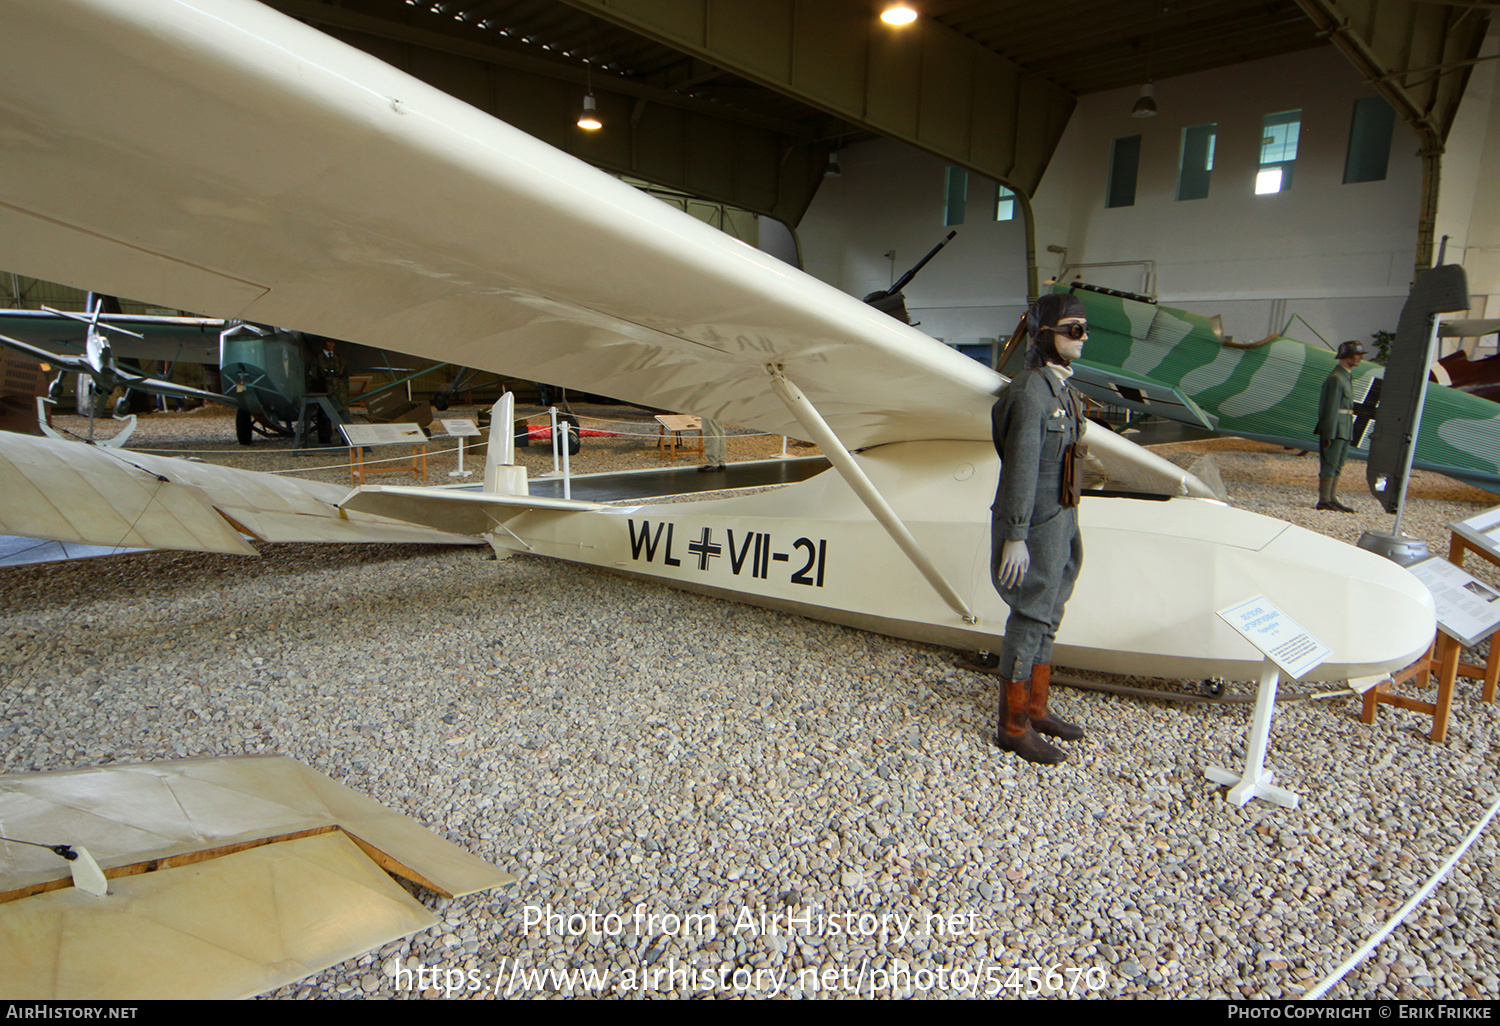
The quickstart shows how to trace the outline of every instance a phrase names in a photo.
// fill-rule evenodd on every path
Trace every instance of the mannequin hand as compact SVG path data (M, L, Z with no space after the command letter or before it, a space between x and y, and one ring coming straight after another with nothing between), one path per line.
M1321 439L1321 450L1325 450L1329 447L1331 443L1331 439L1327 438Z
M999 577L1000 584L1007 588L1017 587L1025 577L1030 565L1029 551L1024 540L1008 540L1003 544Z

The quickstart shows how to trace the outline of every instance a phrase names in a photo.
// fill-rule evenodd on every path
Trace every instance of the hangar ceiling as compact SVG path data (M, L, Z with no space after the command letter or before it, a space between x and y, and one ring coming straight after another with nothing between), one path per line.
M598 166L797 224L820 183L830 150L875 134L898 138L1031 196L1079 96L1321 46L1336 45L1422 135L1425 149L1438 152L1495 4L1476 0L915 0L919 21L899 30L877 20L882 0L266 0L270 5L352 43ZM594 92L607 128L591 135L573 126L585 90Z
M1016 190L1031 235L1029 203L1079 97L1319 46L1335 45L1417 132L1425 161L1416 266L1430 265L1443 143L1497 3L1492 0L964 0L911 0L921 17L900 29L876 18L890 0L264 0L273 7L308 22L599 167L798 225L819 185L831 151L876 134L899 139ZM595 95L605 129L591 134L574 125L586 91Z
M870 0L269 0L269 4L374 54L596 165L797 224L821 179L831 149L878 134L899 138L1031 195L1079 95L1328 44L1293 0L1052 0L927 0L916 5L925 17L904 30L884 25ZM591 135L573 126L584 93L593 90L607 127Z

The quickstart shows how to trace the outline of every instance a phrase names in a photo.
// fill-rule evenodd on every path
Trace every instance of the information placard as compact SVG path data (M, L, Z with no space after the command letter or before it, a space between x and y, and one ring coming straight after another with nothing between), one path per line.
M656 415L655 418L667 431L678 432L701 430L702 424L701 419L694 415L666 414L664 415Z
M445 432L452 437L478 437L480 433L478 426L473 420L463 419L442 419L440 422Z
M423 444L428 440L420 426L413 423L399 423L350 425L341 425L341 430L351 446L373 446L395 444Z
M1461 520L1454 521L1448 524L1450 531L1493 558L1495 562L1500 562L1500 506L1496 506Z
M1433 557L1407 567L1427 588L1435 601L1439 625L1445 633L1456 639L1466 648L1473 647L1500 627L1500 593L1486 583L1479 581L1459 567L1440 557Z
M1220 611L1216 614L1248 640L1289 678L1296 679L1308 673L1320 664L1331 654L1331 650L1299 626L1277 607L1263 596L1258 596Z

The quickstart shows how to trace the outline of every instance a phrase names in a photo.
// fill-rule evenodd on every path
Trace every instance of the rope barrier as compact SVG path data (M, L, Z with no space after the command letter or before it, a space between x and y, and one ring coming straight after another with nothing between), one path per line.
M177 449L149 446L133 447L127 446L124 451L168 455L211 455L226 458L244 458L261 455L270 452L285 452L301 450L270 449L215 449L211 450ZM653 439L660 438L660 433L619 431L612 431L607 435L582 436L587 437L629 437ZM726 438L782 437L779 433L762 432L726 433ZM615 424L635 424L639 422L608 420L601 418L578 418L596 423ZM517 418L517 423L546 416L546 414Z
M318 467L298 467L272 471L267 472L274 474L297 474L338 469L347 470L351 466L347 461L343 463ZM413 457L409 455L379 459L371 459L362 461L366 466L384 463L404 462L410 463ZM426 454L427 458L433 458L450 453L456 453L458 449L456 446L452 448L433 451ZM390 443L394 444L413 444L411 443Z
M1400 923L1407 915L1431 893L1478 837L1500 809L1500 799L1496 800L1457 849L1430 879L1422 889L1398 910L1380 931L1349 959L1337 968L1312 990L1303 995L1302 1000L1318 1000L1339 980L1368 956Z

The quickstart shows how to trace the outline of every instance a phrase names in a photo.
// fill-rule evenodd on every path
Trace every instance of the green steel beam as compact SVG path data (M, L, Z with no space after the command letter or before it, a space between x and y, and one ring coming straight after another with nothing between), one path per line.
M268 5L310 24L595 166L768 216L795 226L806 210L826 168L830 146L807 126L700 100L672 90L583 67L576 62L540 56L517 47L475 41L455 34L452 20L418 7L405 8L405 21L392 21L389 4L336 6L311 0L265 0ZM591 134L575 126L587 87L593 90L605 128Z
M1449 131L1489 23L1489 5L1454 5L1413 0L1296 0L1300 8L1417 133L1424 166L1416 258L1416 272L1432 266L1442 156Z
M564 0L572 6L822 110L860 128L903 141L1005 185L1025 197L1033 196L1075 105L1075 98L1063 88L927 17L901 29L879 22L877 6L864 0L582 0Z

